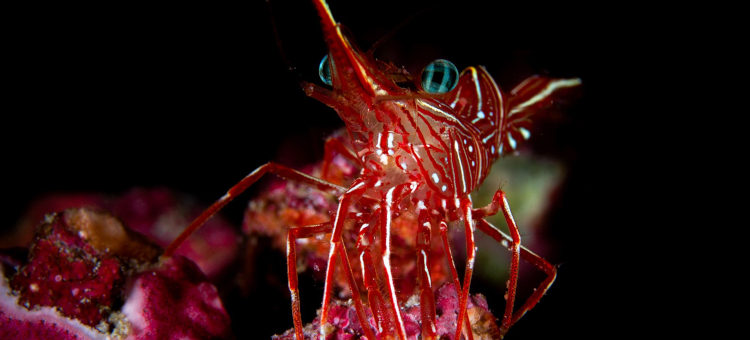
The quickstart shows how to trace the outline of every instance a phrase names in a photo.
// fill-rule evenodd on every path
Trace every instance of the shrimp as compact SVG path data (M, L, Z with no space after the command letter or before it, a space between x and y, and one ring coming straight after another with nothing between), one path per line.
M321 77L331 88L302 81L302 88L307 95L334 109L345 124L350 142L348 146L333 138L326 143L324 175L334 153L338 153L359 165L362 171L351 184L345 187L273 162L260 166L231 188L188 227L165 251L165 256L171 256L179 245L212 215L267 173L308 185L338 196L338 206L330 221L318 225L290 228L287 240L287 267L296 339L303 339L297 276L296 251L297 239L330 233L328 261L320 319L320 336L325 338L338 257L352 293L352 299L361 325L369 325L364 305L371 309L377 328L363 327L367 339L375 339L376 332L383 338L407 339L395 288L391 265L391 235L394 219L406 213L416 216L418 228L416 246L423 339L435 339L435 304L429 270L431 235L439 232L459 299L458 318L455 339L473 339L466 308L476 254L474 235L476 228L509 247L511 254L510 277L507 287L506 304L500 324L501 336L526 313L536 305L555 280L557 268L521 245L521 237L504 192L499 189L488 206L475 208L470 195L485 179L493 163L502 155L516 149L521 142L530 136L529 128L534 114L547 108L582 83L580 79L560 79L532 76L508 92L501 90L484 67L469 67L459 74L453 64L444 60L437 60L426 67L415 87L401 87L405 80L414 80L405 71L377 60L354 45L334 19L325 0L314 0L328 52L321 65ZM516 310L515 305L520 258L548 275L531 296ZM353 223L359 230L357 246L367 298L361 297L342 237L343 230ZM448 224L459 222L464 227L467 254L463 283L459 279L448 240ZM501 211L509 227L510 235L504 233L484 219Z

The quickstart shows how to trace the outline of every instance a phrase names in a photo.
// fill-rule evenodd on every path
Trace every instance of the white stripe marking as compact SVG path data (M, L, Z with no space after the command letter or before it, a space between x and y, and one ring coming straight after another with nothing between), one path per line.
M542 100L547 97L555 91L562 88L569 87L577 86L581 84L581 80L578 78L573 79L563 79L555 81L551 81L543 90L533 97L527 101L517 106L512 110L510 114L513 114L517 112L521 111L530 106Z
M477 108L480 112L482 109L482 104L483 104L482 100L481 91L479 87L479 84L477 76L476 69L472 68L471 67L473 81L474 83L477 97L477 101L478 105Z
M465 176L463 166L461 161L461 157L460 152L458 141L454 141L454 148L456 151L456 158L458 161L459 168L461 172L461 174L462 188L463 188L462 192L465 192L466 190Z
M483 139L483 143L487 143L488 140L494 136L497 130L493 130L493 132L489 135Z

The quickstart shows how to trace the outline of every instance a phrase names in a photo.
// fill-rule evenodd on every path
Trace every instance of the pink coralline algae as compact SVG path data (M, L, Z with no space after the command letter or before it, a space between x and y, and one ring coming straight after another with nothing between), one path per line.
M140 273L136 276L128 298L122 308L122 314L131 322L131 329L135 339L231 339L230 318L224 309L216 288L210 283L193 262L181 256L175 256L162 262L158 268Z
M332 304L328 316L329 325L326 340L356 340L367 339L359 322L355 308L352 303L335 300ZM453 283L446 283L435 292L435 297L437 316L435 324L436 333L439 339L447 339L454 340L455 335L459 301ZM470 296L467 302L467 312L472 328L473 338L477 340L486 340L497 339L501 336L494 315L490 312L485 298L480 294ZM406 304L401 306L407 340L414 340L421 339L421 312L417 296L413 296ZM304 333L305 339L314 340L320 340L320 319L318 317L304 327ZM377 328L375 321L369 308L365 308L371 328L377 337L383 336ZM273 340L294 340L294 329L289 329L284 334L273 336Z
M230 321L215 288L193 262L181 256L160 260L161 248L141 235L126 228L113 216L100 211L85 209L68 209L63 212L48 215L38 227L26 260L18 256L22 252L1 251L0 308L0 339L121 339L144 340L167 339L231 339Z

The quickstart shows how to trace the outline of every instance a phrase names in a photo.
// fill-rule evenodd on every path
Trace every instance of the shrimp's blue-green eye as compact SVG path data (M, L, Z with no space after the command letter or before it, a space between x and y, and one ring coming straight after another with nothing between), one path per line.
M332 82L330 64L329 60L328 55L325 55L323 59L321 61L319 67L319 75L322 81L326 84L330 86L332 86Z
M458 79L458 70L452 62L442 59L438 59L427 65L422 72L421 79L422 88L427 92L437 94L450 92L457 85Z

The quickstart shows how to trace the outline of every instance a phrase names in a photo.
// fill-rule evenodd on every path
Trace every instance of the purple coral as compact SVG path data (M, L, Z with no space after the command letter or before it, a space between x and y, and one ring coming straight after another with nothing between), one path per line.
M165 247L196 217L205 209L195 203L193 199L164 188L155 188L151 189L135 188L117 197L109 197L101 194L83 193L52 194L39 198L28 209L14 237L0 241L0 248L11 246L27 246L31 243L35 226L49 212L62 211L69 208L81 208L85 207L108 211L116 216L131 229L146 236L157 245ZM197 264L213 283L226 273L228 268L237 257L239 250L239 232L225 219L219 215L207 221L205 225L180 246L176 253L187 257Z
M131 323L131 335L136 339L150 340L165 339L231 339L230 318L224 309L216 288L210 283L196 265L182 256L175 256L161 262L155 269L144 271L135 276L127 299L122 308L122 313Z
M216 289L194 263L181 256L159 261L161 249L141 235L126 228L115 217L103 212L85 209L69 209L64 212L49 215L38 228L26 262L9 251L3 251L0 286L0 339L104 339L108 338L141 340L172 339L176 334L185 339L231 339L230 320L220 300ZM8 286L5 277L11 275Z

